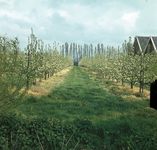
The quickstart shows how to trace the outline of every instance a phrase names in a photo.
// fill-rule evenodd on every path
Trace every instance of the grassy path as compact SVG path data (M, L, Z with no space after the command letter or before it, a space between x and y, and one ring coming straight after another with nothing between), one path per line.
M81 150L86 149L102 150L100 149L125 150L137 149L140 150L157 150L157 134L157 126L156 111L148 108L149 106L149 99L136 99L124 98L120 95L116 95L109 92L105 89L112 84L112 83L103 79L82 67L74 66L66 76L65 80L61 85L56 88L51 89L48 95L42 96L40 98L36 97L30 97L14 111L19 112L25 116L30 117L29 121L35 118L41 118L45 116L51 120L55 119L59 119L63 126L71 127L71 130L67 128L62 128L62 135L58 134L57 135L58 131L54 131L58 138L56 149L61 149L63 141L63 135L65 135L65 143L67 143L72 134L74 130L76 130L68 144L69 147L66 149L74 148L79 140L79 143L75 149ZM60 129L60 125L56 125L56 128ZM48 86L51 87L51 82ZM55 145L54 142L52 147ZM32 111L29 109L32 108Z

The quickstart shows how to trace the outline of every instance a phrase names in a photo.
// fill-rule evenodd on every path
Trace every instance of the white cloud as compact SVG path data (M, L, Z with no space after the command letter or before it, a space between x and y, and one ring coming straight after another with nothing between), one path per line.
M135 23L138 18L139 18L139 13L141 12L137 11L139 12L128 13L123 15L122 19L126 21L127 25L134 26L135 26Z
M127 22L132 23L132 22L135 23L136 19L139 18L139 12L140 14L139 10L138 12L129 13L125 13L122 17L122 19L126 20Z
M139 17L140 12L139 11L137 12L126 13L118 20L115 21L120 23L118 24L120 25L124 28L125 32L131 33L133 29L134 30L136 27L136 22Z
M44 27L40 27L40 30L43 31L46 29Z
M43 34L47 33L45 31L45 29L42 25L40 28L39 26L39 31Z

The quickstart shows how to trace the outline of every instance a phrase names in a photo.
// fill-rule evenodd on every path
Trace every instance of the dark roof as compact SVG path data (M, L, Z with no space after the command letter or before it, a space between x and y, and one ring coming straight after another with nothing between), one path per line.
M137 36L138 39L142 50L142 52L144 52L145 48L150 37L148 36Z
M152 38L154 42L156 48L157 50L157 36L152 36Z

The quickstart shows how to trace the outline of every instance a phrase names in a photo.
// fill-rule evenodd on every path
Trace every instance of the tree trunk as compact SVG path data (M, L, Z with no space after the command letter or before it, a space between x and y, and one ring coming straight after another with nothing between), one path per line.
M133 88L133 75L132 77L131 88L132 90Z
M36 84L36 77L33 83L35 86Z
M46 79L46 71L45 73L45 81Z
M133 82L131 82L131 89L133 89Z
M122 78L122 86L125 86L124 78Z
M42 75L40 77L40 82L42 82L42 78L43 72Z

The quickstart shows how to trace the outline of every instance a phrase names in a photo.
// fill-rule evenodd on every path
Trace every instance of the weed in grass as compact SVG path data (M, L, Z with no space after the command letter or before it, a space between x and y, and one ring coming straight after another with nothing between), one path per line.
M120 88L122 86L102 78L97 78L97 75L83 69L83 74L81 71L82 67L73 67L71 71L66 75L65 75L63 84L57 82L63 76L56 77L57 87L50 90L42 89L45 90L45 94L38 97L36 95L32 96L28 96L27 100L15 109L10 112L10 116L20 111L21 115L12 117L5 118L5 122L1 116L0 123L1 127L3 123L3 129L2 136L0 136L1 148L5 149L8 142L8 149L22 149L20 148L36 150L34 149L62 149L69 150L74 148L79 150L84 149L91 149L95 150L108 149L128 149L132 150L141 149L155 150L157 146L157 130L156 126L157 124L155 110L149 109L149 99L142 99L134 95L136 88L133 90L128 92L127 88ZM54 83L50 83L49 85L43 84L45 87L49 86L53 87ZM123 98L124 94L130 97ZM38 88L37 92L41 90L39 86ZM27 119L22 118L25 115ZM33 90L35 92L35 86Z

